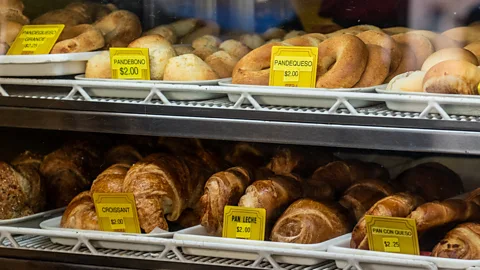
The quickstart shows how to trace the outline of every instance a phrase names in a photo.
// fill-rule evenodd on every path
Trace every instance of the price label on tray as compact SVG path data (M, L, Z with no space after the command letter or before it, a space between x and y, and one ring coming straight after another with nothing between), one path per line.
M265 209L250 208L233 206L225 206L224 212L224 216L223 237L228 238L244 239L253 240L258 240L263 241L264 239L265 231L266 213Z
M112 79L139 80L150 80L150 73L149 52L149 48L110 48L110 52L112 75Z
M6 54L8 55L21 55L44 54L49 54L53 47L57 41L65 26L63 25L24 25Z
M282 46L273 46L272 51L269 86L276 86L299 87L309 87L314 88L316 83L316 79L318 55L318 47Z
M367 227L367 231L370 250L376 251L396 253L416 255L420 254L417 231L415 221L414 219L402 218L397 218L365 215L365 219Z
M95 193L93 196L95 206L98 218L100 228L104 231L134 233L141 233L140 229L134 196L132 193Z

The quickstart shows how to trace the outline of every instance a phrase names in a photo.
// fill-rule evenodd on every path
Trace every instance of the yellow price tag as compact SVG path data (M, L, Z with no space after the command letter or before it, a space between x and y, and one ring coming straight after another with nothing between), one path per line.
M266 210L264 209L251 208L232 206L225 206L224 212L224 216L223 237L240 239L257 240L263 241L265 234Z
M284 46L274 46L272 50L269 86L276 86L299 87L309 87L314 88L316 83L316 79L318 56L318 47Z
M112 75L112 79L139 80L150 80L150 73L149 52L149 48L110 48L110 52Z
M134 196L130 193L94 193L93 196L95 206L98 218L100 228L104 231L118 232L135 233L141 233L140 229Z
M370 250L375 251L389 252L416 255L420 254L417 231L416 228L415 219L399 218L365 215L365 219L367 227L367 232Z
M43 54L49 54L51 50L57 41L65 26L63 25L24 25L6 54L8 55L20 55Z

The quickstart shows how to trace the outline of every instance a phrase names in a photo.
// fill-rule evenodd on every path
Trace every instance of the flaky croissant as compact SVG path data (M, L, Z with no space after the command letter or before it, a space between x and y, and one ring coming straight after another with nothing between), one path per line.
M271 240L275 242L282 242L302 244L310 244L319 243L345 234L349 232L351 228L345 210L340 205L332 203L323 203L307 199L302 199L291 204L278 220L273 229L271 235Z
M479 246L480 240L480 223L465 223L458 226L449 232L445 237L445 238L438 243L433 250L432 256L437 257L449 258L453 259L476 260L480 260L480 250Z
M223 228L224 208L228 205L237 205L241 197L253 179L252 178L248 170L242 167L234 167L222 172L217 173L210 177L205 186L204 193L200 200L201 210L202 214L201 221L202 226L204 226L208 234L220 236L222 233Z
M382 216L395 217L406 217L416 208L424 202L424 201L421 197L407 193L399 193L386 197L382 199L373 205L365 214L366 215ZM367 231L365 217L362 217L353 230L350 245L351 248L362 249L368 250L369 246L367 236Z

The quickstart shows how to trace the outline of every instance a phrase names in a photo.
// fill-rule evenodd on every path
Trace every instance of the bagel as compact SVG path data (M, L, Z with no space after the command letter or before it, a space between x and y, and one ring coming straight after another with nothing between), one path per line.
M342 35L327 39L318 46L318 66L317 71L319 75L317 79L316 88L351 88L359 81L365 69L368 59L368 49L362 40L352 35Z
M38 17L31 22L36 25L49 24L63 24L67 27L75 26L81 24L89 24L92 22L90 17L86 14L75 11L76 10L56 9L58 10L53 10L46 13Z
M476 56L471 52L465 49L461 48L448 48L446 49L440 50L436 52L429 56L423 64L421 70L426 72L432 67L437 64L444 61L451 60L461 60L469 62L477 66L479 63Z
M119 11L114 11L100 20L96 22L93 26L101 31L105 39L105 48L116 47L125 47L140 36L142 32L141 24L139 19L134 13L124 10L117 10Z
M195 51L194 50L191 46L186 45L188 46L178 46L174 47L177 57L178 56L186 54L191 54Z
M386 78L385 83L386 83L390 82L393 78L400 74L407 72L416 70L417 64L416 57L414 51L409 48L411 47L404 45L400 44L400 48L402 52L402 59L397 69Z
M52 54L67 53L71 53L88 52L96 50L101 48L105 46L105 41L102 34L99 30L92 26L88 24L84 24L66 28L61 34L57 42L52 49L50 53Z
M306 34L306 32L302 31L293 30L289 32L283 37L284 39L285 40L290 39L296 37L302 36Z
M6 9L10 9L17 10L20 12L23 12L24 10L24 4L22 0L3 0L1 1L0 2L0 10Z
M166 26L160 26L153 28L143 33L142 36L155 35L159 35L167 39L171 44L175 44L177 41L177 37L173 30L170 27Z
M408 72L404 75L393 78L387 87L387 90L398 90L408 92L423 92L423 82L426 72L422 71L417 71L413 72Z
M220 78L229 78L232 76L233 70L235 66L238 61L238 59L236 58L224 51L217 51L205 59L206 64L208 64L218 76Z
M11 46L20 32L23 26L23 25L20 24L16 22L10 21L4 21L0 22L0 42L5 43L9 46Z
M247 34L240 36L239 41L241 42L251 49L255 49L265 44L265 40L259 35L255 34Z
M365 44L377 45L385 49L389 52L390 56L389 55L390 61L390 72L394 72L398 67L401 61L402 57L402 53L399 47L395 41L388 35L382 32L377 31L373 30L369 30L358 34L357 37L361 39Z
M398 34L405 33L412 31L412 29L405 27L391 27L387 28L383 28L382 31L389 35L394 35Z
M434 32L425 30L414 30L416 31L411 31L408 33L419 34L429 39L433 46L436 51L447 48L457 48L462 47L460 43L444 35L438 34Z
M465 27L461 27L453 28L442 33L444 35L464 45L477 41L480 41L480 26L463 26Z
M159 35L149 35L137 39L128 45L129 48L149 48L150 76L151 80L162 80L165 72L165 68L167 64L169 59L176 56L176 53L170 42L165 38Z
M175 35L179 38L184 36L192 32L196 28L199 23L199 21L200 20L191 18L192 19L186 19L177 21L172 23L168 25L173 31Z
M449 94L478 95L478 86L480 82L480 69L475 65L466 61L456 60L448 60L439 63L431 68L426 74L423 83L423 88L425 92L434 93Z
M0 21L10 21L15 22L22 25L27 25L30 23L30 19L25 16L20 10L14 9L7 8L3 9L0 9Z
M419 34L413 34L409 32L408 33L393 35L392 37L397 43L402 44L407 46L414 52L416 59L417 66L416 67L417 70L421 69L424 61L435 51L433 46L429 39Z
M237 59L240 59L250 52L250 50L247 46L240 42L232 39L224 41L220 44L219 49L224 51L226 52Z
M287 33L286 32L285 30L278 28L269 28L262 34L262 38L265 40L279 39L283 39Z
M220 33L220 27L216 22L210 21L200 22L201 26L197 29L185 36L181 38L180 44L192 44L194 40L203 36L207 35L218 36Z
M360 79L354 87L360 88L361 87L369 87L378 85L382 84L387 77L390 72L391 60L390 51L387 50L377 45L367 44L368 54L368 58L365 70L362 75Z
M85 77L88 78L112 79L111 65L111 62L110 55L109 51L104 51L99 54L97 54L88 60L87 64L86 65Z
M477 58L480 64L480 41L478 41L476 42L471 43L464 47L466 49L473 53Z
M214 72L210 66L206 64L203 60L196 56L192 54L188 54L179 56L170 58L165 69L164 80L173 81L189 81L208 80L212 80L219 79L218 75Z

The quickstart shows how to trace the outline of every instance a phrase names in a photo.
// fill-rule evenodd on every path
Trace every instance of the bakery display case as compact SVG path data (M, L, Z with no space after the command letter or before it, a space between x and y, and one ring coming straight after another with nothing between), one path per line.
M156 0L62 1L0 0L0 140L2 148L0 159L0 262L8 269L54 268L71 269L236 269L472 269L480 268L479 239L480 208L478 166L480 122L480 5L479 1L403 0Z

